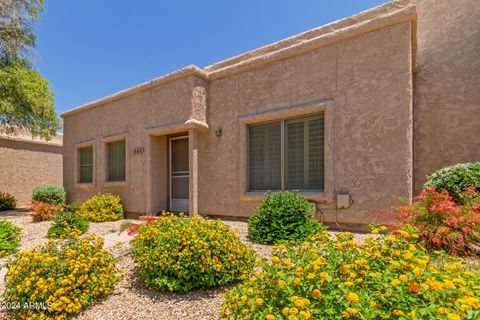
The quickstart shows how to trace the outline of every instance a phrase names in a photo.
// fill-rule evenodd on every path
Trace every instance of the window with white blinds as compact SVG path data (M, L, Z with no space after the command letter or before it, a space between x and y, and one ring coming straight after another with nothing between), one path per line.
M81 183L92 183L93 181L93 148L94 147L90 146L89 147L85 147L81 148L78 149L79 162L79 177L78 182Z
M253 191L276 190L316 190L320 191L324 189L324 113L313 116L291 119L249 126L249 190Z
M107 176L107 181L112 182L125 181L126 163L126 144L125 140L121 140L123 141L118 141L107 143Z

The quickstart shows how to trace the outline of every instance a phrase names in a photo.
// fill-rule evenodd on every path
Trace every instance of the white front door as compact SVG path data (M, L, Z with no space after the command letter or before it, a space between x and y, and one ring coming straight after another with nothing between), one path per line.
M189 143L188 136L182 136L180 137L172 137L169 141L170 145L169 152L169 165L170 171L169 175L170 187L170 210L176 212L189 212Z

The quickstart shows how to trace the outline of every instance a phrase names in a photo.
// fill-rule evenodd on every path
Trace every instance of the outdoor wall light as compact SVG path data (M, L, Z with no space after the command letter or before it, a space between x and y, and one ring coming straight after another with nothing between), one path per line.
M215 134L218 138L219 137L222 135L223 129L222 127L217 127L219 128L215 129Z

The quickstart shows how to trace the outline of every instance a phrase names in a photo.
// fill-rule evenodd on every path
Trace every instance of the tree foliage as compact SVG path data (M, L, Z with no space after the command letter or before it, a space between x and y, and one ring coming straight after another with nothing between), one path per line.
M17 128L24 128L30 131L32 134L47 138L54 135L59 127L59 119L55 112L54 105L53 93L50 89L49 82L40 76L30 65L26 60L17 60L5 62L0 65L0 129L8 133L14 133Z
M27 129L32 135L47 138L53 136L60 127L58 117L55 112L53 94L49 84L32 66L28 58L31 49L35 44L35 37L32 31L32 24L38 17L39 12L43 11L43 0L0 0L0 133L4 132L8 134L14 133L20 128Z
M32 31L32 25L33 21L39 18L39 14L43 9L43 0L0 0L0 52L3 57L7 56L11 57L15 57L19 54L28 50L35 45L35 37Z

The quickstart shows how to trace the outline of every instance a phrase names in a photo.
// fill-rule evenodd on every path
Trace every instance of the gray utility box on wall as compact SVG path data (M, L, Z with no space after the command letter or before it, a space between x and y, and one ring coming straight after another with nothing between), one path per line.
M338 193L336 199L336 205L337 209L346 209L351 207L352 201L351 197L349 193Z

